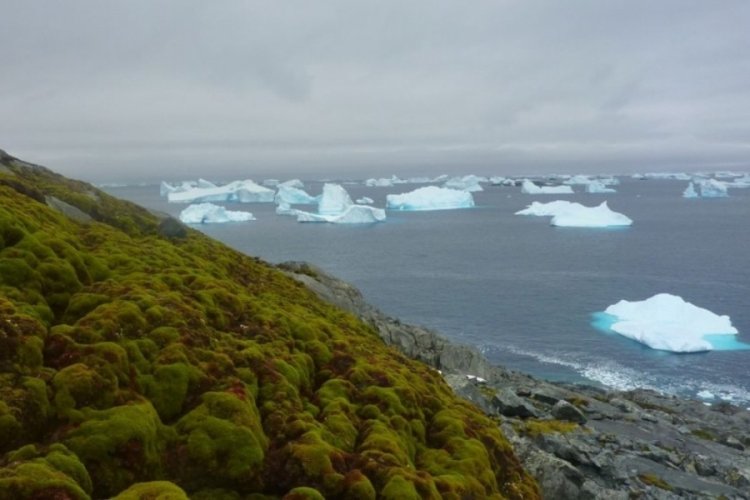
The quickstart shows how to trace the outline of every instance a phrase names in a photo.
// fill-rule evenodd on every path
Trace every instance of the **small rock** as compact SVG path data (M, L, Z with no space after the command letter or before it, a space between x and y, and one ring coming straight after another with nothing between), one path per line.
M559 400L553 407L551 412L553 417L559 420L565 420L582 424L586 423L586 417L578 408L564 400Z
M738 450L742 451L746 448L744 446L739 440L732 436L728 436L723 442L725 445Z

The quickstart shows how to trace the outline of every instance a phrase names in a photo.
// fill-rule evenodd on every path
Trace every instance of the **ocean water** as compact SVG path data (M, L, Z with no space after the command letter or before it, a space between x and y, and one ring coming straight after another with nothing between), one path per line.
M641 181L624 178L616 194L523 195L518 188L489 186L475 196L475 209L426 212L388 212L387 223L358 226L297 223L294 218L275 215L273 204L226 205L231 208L254 212L257 222L200 226L201 231L243 252L277 263L288 260L307 260L360 287L367 300L395 317L436 329L454 341L478 346L493 362L547 379L604 385L620 389L643 387L684 396L727 400L750 407L750 351L735 343L704 354L677 354L652 350L638 343L596 327L597 313L621 299L642 300L661 292L672 293L716 313L729 315L740 333L735 340L750 345L750 189L731 189L729 199L685 199L680 196L686 185L684 181L660 180ZM565 199L591 205L607 200L611 208L634 219L633 227L618 229L579 229L550 227L548 218L513 215L532 201L549 201ZM160 197L158 186L107 188L114 195L176 215L185 205L170 204ZM368 188L358 184L343 184L353 197L370 196L378 207L384 206L386 194L408 191L418 186L406 185L384 188ZM320 193L320 182L305 182L309 193Z

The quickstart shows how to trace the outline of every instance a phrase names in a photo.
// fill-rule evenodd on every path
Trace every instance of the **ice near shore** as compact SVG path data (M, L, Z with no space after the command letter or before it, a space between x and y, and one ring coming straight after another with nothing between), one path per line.
M326 183L323 187L323 191L318 202L318 209L317 213L291 209L288 204L279 205L277 212L297 216L297 222L323 222L339 224L360 224L381 222L386 219L385 210L364 205L358 205L354 203L346 190L340 184Z
M550 225L561 227L589 227L593 228L625 226L631 226L633 221L625 215L610 210L606 201L595 207L587 207L578 203L570 202L563 200L558 200L547 203L534 202L525 209L518 211L515 215L551 216Z
M521 192L525 194L573 194L574 192L572 188L566 185L556 186L539 186L527 179L524 179L521 187Z
M732 324L729 316L719 315L685 301L681 297L665 293L660 293L646 300L633 302L622 300L608 307L604 312L615 319L609 328L619 334L644 344L653 349L683 353L712 351L714 347L705 336L724 335L735 335L739 333Z
M183 223L190 224L220 223L235 222L242 222L256 220L252 213L243 211L231 211L212 203L192 204L180 212L179 218Z
M168 192L167 197L169 202L182 203L223 202L240 202L244 203L257 202L274 202L275 191L259 185L251 180L245 180L243 181L235 181L222 186L206 187L196 187Z
M427 186L402 194L389 194L386 198L386 208L393 210L416 211L439 210L466 208L474 207L474 202L472 194L467 191L444 188L433 186Z

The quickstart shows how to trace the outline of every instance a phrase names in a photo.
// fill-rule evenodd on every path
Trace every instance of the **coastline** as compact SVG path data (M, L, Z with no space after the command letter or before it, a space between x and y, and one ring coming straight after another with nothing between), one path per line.
M644 498L750 498L750 411L725 403L708 406L701 402L662 394L649 390L618 391L583 385L545 381L491 364L477 349L453 343L436 332L418 326L406 324L382 312L367 302L357 288L308 263L288 262L277 265L279 269L303 284L322 299L353 314L372 326L385 343L439 371L457 394L475 404L496 421L512 444L523 465L538 481L545 498L629 498L632 494Z

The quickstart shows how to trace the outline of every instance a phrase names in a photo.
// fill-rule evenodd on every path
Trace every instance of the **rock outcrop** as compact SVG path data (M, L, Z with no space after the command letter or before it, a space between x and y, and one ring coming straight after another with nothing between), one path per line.
M750 498L750 412L729 404L707 406L701 402L682 399L645 390L624 392L608 391L601 388L551 383L492 365L475 349L454 344L431 330L404 324L368 304L356 288L306 263L293 262L280 265L283 270L315 292L321 298L355 314L373 326L384 341L398 348L405 354L442 371L445 379L458 394L471 401L496 420L513 445L525 468L537 479L545 498L555 499L700 498Z

